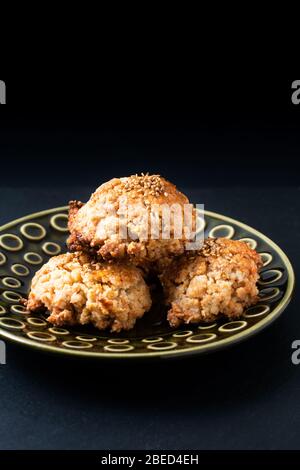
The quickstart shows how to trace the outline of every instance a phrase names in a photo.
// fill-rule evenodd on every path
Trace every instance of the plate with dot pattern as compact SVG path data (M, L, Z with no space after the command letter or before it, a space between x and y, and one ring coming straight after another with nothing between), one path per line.
M108 331L101 331L89 326L80 326L69 328L57 328L47 322L47 314L39 315L28 312L19 302L20 298L27 296L33 275L51 257L66 251L68 206L43 211L26 216L0 227L0 337L39 350L62 354L93 358L125 359L181 356L204 353L220 349L246 339L272 323L286 308L291 298L294 287L294 274L290 261L280 248L266 236L252 228L238 221L216 213L204 211L205 227L205 237L225 237L244 241L261 254L263 262L263 266L258 286L260 299L258 304L247 309L241 319L233 321L223 319L211 324L187 325L173 330L166 321L166 312L162 305L160 288L156 287L152 309L141 319L131 331L113 334Z

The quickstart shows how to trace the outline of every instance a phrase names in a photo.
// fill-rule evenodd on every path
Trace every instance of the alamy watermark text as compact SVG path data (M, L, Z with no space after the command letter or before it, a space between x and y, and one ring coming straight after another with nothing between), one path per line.
M0 104L6 104L6 86L4 81L0 80Z
M291 99L293 104L295 105L299 105L300 103L300 80L294 80L292 83L292 90L294 90L292 93Z

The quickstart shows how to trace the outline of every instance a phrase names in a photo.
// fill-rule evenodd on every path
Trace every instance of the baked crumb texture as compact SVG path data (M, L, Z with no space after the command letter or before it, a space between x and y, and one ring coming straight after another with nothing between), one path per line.
M144 313L150 309L151 301L149 289L145 282L139 269L133 266L122 263L92 262L87 255L76 253L66 253L52 258L36 273L32 281L31 289L26 306L29 311L50 310L48 321L57 326L83 324L92 324L100 330L110 328L112 332L132 329L137 319L142 317Z
M175 186L158 175L141 174L123 178L115 178L100 186L86 204L76 201L70 201L68 246L71 252L51 258L34 276L26 306L29 311L50 310L48 321L57 326L83 324L92 324L100 330L110 328L112 332L131 329L139 318L152 307L149 289L143 278L144 274L153 271L158 273L164 289L166 302L169 307L168 320L171 326L176 327L183 323L211 322L222 316L232 319L240 318L245 308L258 302L258 290L256 286L262 264L260 256L245 243L223 238L206 240L199 251L185 251L186 238L174 238L176 222L171 218L169 239L145 237L145 221L139 214L146 214L149 222L152 207L176 204L182 207L189 202L186 196L177 190ZM125 197L127 205L137 207L127 213L125 224L128 237L122 237L117 229L120 222L120 199ZM159 208L160 229L162 224L162 212ZM195 211L192 223L195 228Z
M99 187L92 195L89 201L85 204L75 201L70 201L69 220L70 236L68 240L69 251L83 251L101 260L128 258L134 264L145 267L150 263L159 261L164 265L168 264L168 260L174 256L178 256L184 252L186 240L183 235L180 239L173 238L174 226L171 219L170 234L170 239L147 239L143 236L145 228L145 221L138 218L141 212L138 207L144 208L150 216L150 208L152 204L178 204L182 207L189 202L186 196L177 190L175 186L160 176L156 175L145 174L113 179ZM118 215L114 216L112 212L118 213L120 197L126 196L128 205L137 205L137 210L128 212L127 227L129 237L125 239L115 232L115 228L119 221ZM159 215L161 221L161 211Z
M222 316L232 320L242 316L244 309L258 302L258 291L256 284L259 277L259 269L262 265L261 257L244 242L221 238L219 239L207 239L202 248L197 254L186 254L173 261L160 278L164 288L167 303L170 307L168 314L168 320L171 326L176 327L183 323L211 322Z

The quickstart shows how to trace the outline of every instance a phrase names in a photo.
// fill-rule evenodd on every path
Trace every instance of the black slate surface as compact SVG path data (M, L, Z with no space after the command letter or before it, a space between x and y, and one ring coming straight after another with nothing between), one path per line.
M267 330L246 342L219 353L180 360L162 360L151 363L136 363L88 362L54 357L30 351L7 343L7 364L0 367L0 391L1 401L0 424L0 449L258 449L299 449L300 421L300 366L293 366L291 360L291 343L300 336L299 294L296 289L293 301L280 319ZM300 269L300 261L298 252L300 223L300 187L267 187L246 188L238 187L199 188L195 186L183 188L194 202L204 202L206 208L239 219L263 232L281 246L291 260L297 275ZM29 213L52 207L63 205L71 198L86 199L93 187L68 185L64 187L0 187L0 224Z

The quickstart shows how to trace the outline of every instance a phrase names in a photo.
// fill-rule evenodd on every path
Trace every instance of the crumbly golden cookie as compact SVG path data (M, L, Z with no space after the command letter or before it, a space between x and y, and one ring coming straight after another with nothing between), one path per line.
M100 330L109 328L114 332L132 329L137 319L142 317L151 307L151 299L149 289L144 280L140 270L136 267L125 263L92 262L87 255L78 253L67 253L51 258L35 275L32 281L31 288L26 306L28 310L33 311L49 309L50 313L48 321L56 326L92 324Z
M224 316L230 319L238 318L242 315L245 308L257 302L258 298L258 290L256 284L259 277L259 269L262 265L260 256L245 243L223 238L217 239L207 239L204 243L202 249L195 253L188 253L173 261L160 278L164 288L167 303L170 307L168 314L168 318L170 325L176 327L183 323L211 322L220 316Z
M144 266L162 259L179 255L184 252L186 241L184 227L181 237L174 237L175 230L178 225L175 218L171 216L170 227L170 237L164 240L160 233L158 240L153 237L151 231L151 219L153 212L153 205L158 206L159 227L161 227L163 205L171 206L175 204L184 211L184 205L189 203L188 198L178 190L174 185L158 175L141 174L122 178L115 178L100 186L92 195L90 199L86 204L76 201L70 201L69 222L69 229L71 234L68 240L68 246L71 251L83 251L101 259L118 259L127 258L136 265ZM126 214L126 220L122 219L120 206L125 200L129 208ZM124 232L120 233L117 229L121 226Z

